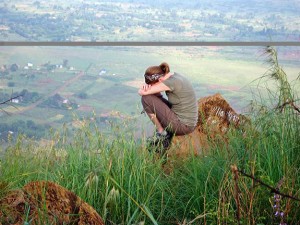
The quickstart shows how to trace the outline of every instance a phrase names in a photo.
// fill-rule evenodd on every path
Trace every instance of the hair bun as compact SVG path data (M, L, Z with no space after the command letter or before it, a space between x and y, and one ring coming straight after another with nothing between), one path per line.
M159 66L164 73L165 74L166 74L170 72L170 68L168 64L165 62L164 62L159 65Z

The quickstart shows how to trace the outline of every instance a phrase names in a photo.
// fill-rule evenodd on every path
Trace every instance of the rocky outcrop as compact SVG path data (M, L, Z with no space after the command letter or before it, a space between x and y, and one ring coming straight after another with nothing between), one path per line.
M13 224L17 225L26 224L74 224L83 225L85 224L104 225L103 220L93 208L70 191L55 183L47 181L37 181L29 183L19 190L12 191L5 197L0 200L0 224Z
M219 93L211 96L205 97L198 100L198 123L196 128L194 132L188 135L182 136L176 136L173 138L171 147L168 151L168 155L178 158L179 157L185 157L191 153L195 155L200 155L208 149L210 141L217 141L221 142L226 143L226 133L231 127L236 129L240 127L241 123L244 123L245 117L236 113L233 109L223 97Z

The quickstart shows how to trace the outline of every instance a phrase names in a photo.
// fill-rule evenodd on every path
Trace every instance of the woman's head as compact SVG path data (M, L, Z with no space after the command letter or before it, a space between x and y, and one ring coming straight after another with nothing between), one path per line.
M168 64L164 62L165 63L162 63L158 66L152 66L148 67L146 71L145 72L145 83L148 84L154 84L158 82L160 78L164 76L170 72L170 69Z

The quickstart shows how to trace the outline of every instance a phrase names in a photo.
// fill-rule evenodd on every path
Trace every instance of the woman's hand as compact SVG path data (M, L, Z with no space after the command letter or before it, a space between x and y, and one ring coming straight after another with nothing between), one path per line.
M139 89L138 94L139 92L139 95L143 96L141 95L145 95L146 92L151 89L151 85L149 84L143 84L143 86Z
M151 89L151 84L144 84L142 87L142 89L146 92Z

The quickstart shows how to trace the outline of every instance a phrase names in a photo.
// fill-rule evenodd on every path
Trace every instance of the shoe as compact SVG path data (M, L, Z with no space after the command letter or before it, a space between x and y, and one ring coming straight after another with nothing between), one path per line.
M164 155L167 150L169 149L173 135L173 134L170 133L165 131L163 134L157 132L153 137L148 138L146 142L147 144L147 148L149 151L153 151L153 150L157 153L161 153L159 154Z

